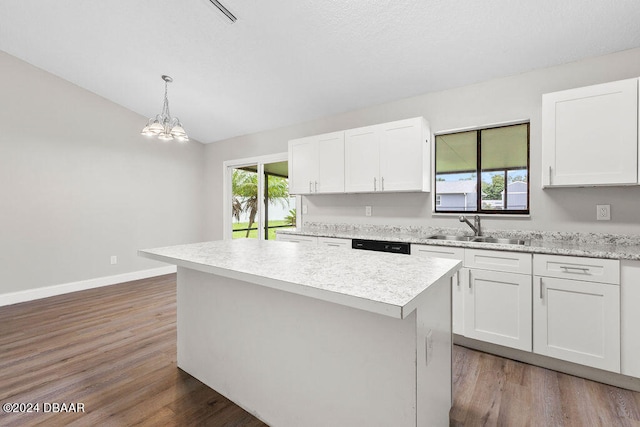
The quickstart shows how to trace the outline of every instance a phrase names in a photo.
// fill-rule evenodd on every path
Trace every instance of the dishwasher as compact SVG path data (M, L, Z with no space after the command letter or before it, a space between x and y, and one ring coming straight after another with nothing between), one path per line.
M374 240L360 239L352 239L352 249L365 250L394 253L410 255L410 243L396 242Z

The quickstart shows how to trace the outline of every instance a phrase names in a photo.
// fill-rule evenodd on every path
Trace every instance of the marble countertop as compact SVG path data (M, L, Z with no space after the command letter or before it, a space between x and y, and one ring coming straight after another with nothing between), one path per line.
M284 234L355 239L366 239L405 242L416 244L426 244L433 245L532 253L576 256L612 259L640 260L640 236L587 233L487 230L483 234L487 236L502 238L519 238L528 240L528 245L519 245L456 241L448 241L429 239L429 236L440 234L449 235L464 235L470 233L465 233L463 229L454 229L427 227L415 227L310 223L299 229L278 230L278 233Z
M345 251L322 246L307 245L278 241L241 240L207 242L143 250L138 251L140 256L184 267L253 283L398 318L404 318L416 308L417 297L432 285L451 275L461 267L461 261L435 258L424 259L404 255L365 251Z

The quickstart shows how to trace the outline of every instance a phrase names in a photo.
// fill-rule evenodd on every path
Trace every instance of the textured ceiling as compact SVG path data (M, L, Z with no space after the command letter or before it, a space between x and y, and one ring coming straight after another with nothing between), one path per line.
M148 117L161 111L163 90L162 73L175 78L168 90L172 114L179 116L191 137L205 143L278 127L385 102L640 46L640 0L427 0L405 1L222 0L226 7L239 18L233 25L207 0L112 0L99 2L83 0L0 0L0 49Z

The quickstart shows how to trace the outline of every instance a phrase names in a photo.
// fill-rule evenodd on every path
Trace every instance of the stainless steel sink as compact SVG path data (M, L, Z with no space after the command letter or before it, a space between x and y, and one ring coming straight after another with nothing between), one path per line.
M513 238L497 238L485 236L464 236L442 235L434 235L427 238L430 239L436 240L455 241L465 241L469 242L492 243L498 244L521 245L527 245L531 242L528 240Z
M528 240L513 238L498 238L482 236L478 236L470 240L474 242L493 243L499 244L520 245L527 245L530 243Z
M477 237L475 236L464 236L444 235L434 235L427 238L430 239L439 240L456 241L471 241Z

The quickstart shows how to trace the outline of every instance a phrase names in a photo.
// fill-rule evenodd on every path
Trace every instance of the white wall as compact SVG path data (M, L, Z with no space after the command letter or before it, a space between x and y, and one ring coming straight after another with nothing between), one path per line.
M275 130L249 135L211 144L206 147L207 167L207 239L222 238L222 162L231 159L286 151L288 139L423 115L430 123L432 132L525 119L530 119L531 213L530 218L487 218L484 223L485 228L582 231L609 233L627 233L640 234L640 187L581 188L577 189L541 189L541 94L548 92L640 76L640 48L472 85L414 97ZM303 202L309 206L304 221L407 225L460 226L454 216L431 216L431 194L365 194L359 195L322 195L305 197ZM595 220L595 204L611 204L612 221L604 222ZM373 216L368 218L364 216L364 205L373 205Z
M139 134L145 118L107 100L0 51L0 223L0 295L20 291L155 268L164 264L137 257L137 249L199 241L203 240L204 145L194 140L185 145L148 140ZM117 265L110 265L110 255L118 256Z

